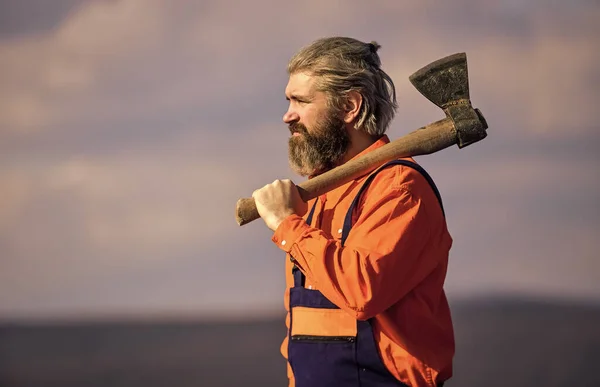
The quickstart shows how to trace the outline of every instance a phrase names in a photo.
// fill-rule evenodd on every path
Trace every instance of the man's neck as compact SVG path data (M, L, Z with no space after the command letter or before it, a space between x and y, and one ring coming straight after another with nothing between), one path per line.
M351 129L349 133L350 133L350 144L346 153L341 161L338 165L342 165L364 151L364 150L368 148L382 136L373 136L359 130Z

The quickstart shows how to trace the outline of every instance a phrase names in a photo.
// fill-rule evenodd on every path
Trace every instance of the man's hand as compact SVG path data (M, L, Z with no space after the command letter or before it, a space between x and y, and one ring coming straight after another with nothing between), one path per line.
M302 200L295 184L290 180L277 180L253 192L252 197L254 198L258 212L269 229L275 231L282 221L287 217L293 214L302 216L307 210L307 203Z

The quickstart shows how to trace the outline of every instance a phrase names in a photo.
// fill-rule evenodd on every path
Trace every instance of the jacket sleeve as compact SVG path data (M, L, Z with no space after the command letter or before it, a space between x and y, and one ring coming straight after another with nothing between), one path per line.
M292 256L296 264L326 297L339 307L346 310L360 320L366 320L390 307L414 288L441 263L442 250L449 246L443 246L439 232L432 233L432 221L422 200L411 193L405 186L387 188L383 194L367 196L344 245L338 240L332 239L320 230L309 226L300 216L292 215L285 219L273 235L272 241Z

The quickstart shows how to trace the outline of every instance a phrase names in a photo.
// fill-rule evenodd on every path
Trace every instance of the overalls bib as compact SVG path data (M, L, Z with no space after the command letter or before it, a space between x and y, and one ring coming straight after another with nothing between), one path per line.
M309 335L297 333L298 329L294 324L310 326L310 313L345 313L317 290L304 288L305 276L294 264L293 272L294 284L289 296L290 326L288 336L288 360L293 371L296 387L408 387L393 376L387 369L380 358L374 337L371 322L356 320L349 315L341 317L346 321L340 325L357 324L346 331L353 334L334 335L330 332L339 332L338 327L319 333ZM438 190L429 175L417 164L404 160L394 160L384 165L368 177L354 199L346 215L342 231L341 244L343 246L352 226L352 213L361 195L379 171L393 165L404 165L415 169L423 175L432 187L441 205L441 200ZM316 201L307 218L307 224L311 224L316 205ZM294 311L297 315L295 319Z

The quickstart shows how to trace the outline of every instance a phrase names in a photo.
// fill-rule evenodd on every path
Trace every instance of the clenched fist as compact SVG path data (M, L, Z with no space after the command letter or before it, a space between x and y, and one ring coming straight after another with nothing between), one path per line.
M294 183L290 180L277 180L253 192L252 197L254 198L258 212L269 229L275 231L282 221L287 217L293 214L302 216L307 210L307 203L303 201Z

